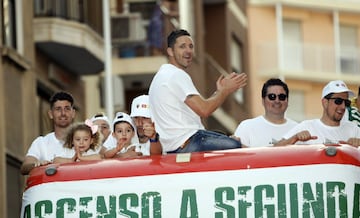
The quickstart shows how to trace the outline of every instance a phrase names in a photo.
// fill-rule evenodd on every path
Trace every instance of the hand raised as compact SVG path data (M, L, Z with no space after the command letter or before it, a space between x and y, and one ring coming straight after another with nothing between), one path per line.
M247 75L244 73L242 73L238 74L234 72L225 76L223 75L219 77L216 84L217 86L217 90L222 91L220 90L224 91L229 94L237 90L246 86L247 82Z

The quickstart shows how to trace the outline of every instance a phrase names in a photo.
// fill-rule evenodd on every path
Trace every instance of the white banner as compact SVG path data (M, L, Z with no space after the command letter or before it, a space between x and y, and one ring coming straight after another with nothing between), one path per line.
M216 218L252 218L256 217L271 218L294 218L327 217L332 218L339 217L360 217L359 205L360 191L360 168L352 165L328 164L311 165L224 171L201 172L170 174L77 181L44 183L30 188L24 192L23 198L22 217L116 217L183 218L187 217Z

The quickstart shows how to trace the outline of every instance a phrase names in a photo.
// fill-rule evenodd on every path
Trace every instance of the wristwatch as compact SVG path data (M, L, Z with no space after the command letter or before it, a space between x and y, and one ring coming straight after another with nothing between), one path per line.
M154 139L150 138L149 137L150 143L155 143L159 141L159 135L157 132Z

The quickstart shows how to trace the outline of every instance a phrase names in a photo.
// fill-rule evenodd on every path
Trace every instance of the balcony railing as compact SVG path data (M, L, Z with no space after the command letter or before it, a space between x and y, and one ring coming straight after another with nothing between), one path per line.
M259 45L256 52L258 71L264 73L278 71L285 71L308 72L330 73L335 74L335 73L351 75L360 75L360 55L359 48L352 48L342 49L340 53L336 54L334 47L317 44L288 44L283 47L283 60L279 61L278 57L280 57L276 43L265 43Z
M34 0L34 12L36 17L57 17L66 19L70 20L74 20L79 22L83 22L84 20L84 9L85 5L81 2L84 2L80 0L70 0L72 1L64 0Z

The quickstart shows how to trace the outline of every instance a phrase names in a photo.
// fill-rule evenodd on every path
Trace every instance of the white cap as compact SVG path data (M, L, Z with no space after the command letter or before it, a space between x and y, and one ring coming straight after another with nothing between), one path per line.
M123 112L117 112L112 124L112 126L113 132L115 128L114 127L116 123L121 122L125 122L129 123L133 128L135 132L136 131L136 127L131 117L127 114Z
M348 92L349 98L354 96L353 90L352 92L343 81L339 80L334 80L336 81L330 81L323 89L322 94L322 98L323 98L329 94L331 93L335 93Z
M130 116L133 117L142 117L151 118L150 112L149 97L148 95L142 95L133 99L131 107L131 112Z
M94 115L91 119L92 123L93 122L97 120L102 120L108 123L109 126L110 124L108 117L102 113L98 113Z

